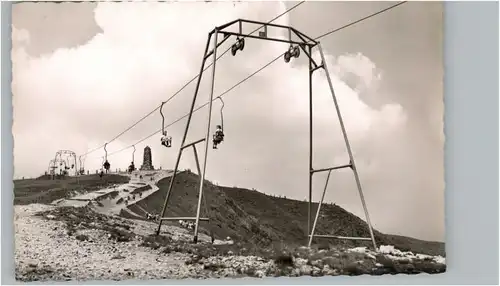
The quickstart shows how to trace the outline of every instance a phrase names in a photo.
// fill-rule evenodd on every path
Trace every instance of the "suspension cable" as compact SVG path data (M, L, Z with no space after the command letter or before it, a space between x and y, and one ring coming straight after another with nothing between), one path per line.
M198 78L201 74L198 74L190 80L185 84L176 92L170 97L160 105L137 121L132 125L117 135L107 142L108 144L114 141L133 128L148 117L157 111L162 105L167 103L171 100L186 88L190 84ZM278 19L284 15L290 12L305 2L306 1L301 1L277 16L267 22L269 24ZM216 58L214 62L205 67L201 73L202 74L211 67L214 63L231 50L231 46L228 48ZM94 152L104 147L104 144L100 146L92 149L81 155L86 155ZM262 25L248 34L247 35L251 35L257 31L266 25ZM242 36L243 38L246 36Z
M349 27L364 21L388 11L408 2L409 1L403 1L396 4L383 9L340 27L325 33L313 39L318 40L325 37ZM232 90L240 85L258 73L272 64L285 54L283 53L278 56L254 72L225 91L211 101L214 101L230 92ZM110 156L119 153L150 138L162 130L160 129L137 141L133 144L113 152L107 155ZM165 126L167 128L179 122L183 119L190 115L188 113ZM193 113L201 109L209 104L209 102L207 102L193 110ZM303 3L304 1L299 3ZM257 30L261 28L259 27Z

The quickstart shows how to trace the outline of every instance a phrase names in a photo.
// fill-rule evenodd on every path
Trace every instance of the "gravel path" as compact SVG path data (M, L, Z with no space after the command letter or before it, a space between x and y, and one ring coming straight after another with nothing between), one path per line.
M107 280L193 278L222 277L230 275L239 275L235 271L217 272L211 267L207 267L202 263L191 263L196 255L174 251L166 253L160 249L143 246L144 236L152 233L156 225L152 223L140 221L132 221L117 217L105 222L111 224L129 222L134 235L130 241L112 241L108 232L98 229L79 228L72 234L68 234L68 228L65 222L57 220L56 216L51 214L42 216L35 215L40 212L53 211L57 207L51 206L34 204L25 206L15 206L15 245L16 279L25 281L70 280ZM230 262L227 257L219 261L217 257L207 260L205 264L228 264L225 266L234 266L249 267L256 263L261 263L263 268L268 268L262 259L255 257L236 257ZM177 227L171 226L168 231L169 238L175 241L187 241L191 239L191 235L185 230ZM206 244L211 239L207 236L202 234L199 239Z
M82 206L92 205L94 209L102 213L118 215L122 209L126 209L128 204L130 205L144 199L159 190L156 184L161 180L170 176L173 175L173 171L167 170L163 170L161 171L136 171L131 174L125 173L121 173L122 175L130 177L130 182L126 184L105 189L77 195L68 199L55 200L52 205L65 206L84 207ZM150 186L150 189L142 191L140 196L137 194L133 196L129 193L146 186ZM98 198L114 192L117 194L112 197L101 200ZM130 212L135 216L143 216L146 214L136 214L128 210ZM93 204L93 200L98 200L100 204ZM127 205L123 202L127 200ZM138 178L142 175L143 179Z
M79 231L79 235L87 235L91 241L80 241L69 236L63 222L33 216L33 210L28 208L33 207L40 210L48 210L47 206L31 205L26 208L16 207L15 212L15 221L16 249L15 254L17 279L24 280L42 279L59 280L69 280L108 279L121 280L129 278L144 279L154 279L174 277L178 278L188 274L190 270L183 264L189 257L183 254L177 254L160 257L152 249L138 246L141 242L135 239L129 242L109 242L104 231L92 230Z

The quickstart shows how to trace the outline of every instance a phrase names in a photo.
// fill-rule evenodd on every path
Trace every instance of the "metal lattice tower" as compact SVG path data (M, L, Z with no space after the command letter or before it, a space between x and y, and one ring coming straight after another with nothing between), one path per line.
M79 174L79 170L77 164L77 158L76 153L70 150L59 150L58 152L57 150L54 160L54 162L66 161L63 158L63 156L66 156L67 161L66 159L68 169L74 169L74 173L77 180L78 181ZM74 164L70 164L68 159L71 158L73 163Z
M214 88L217 52L218 47L232 36L236 36L236 42L232 47L232 54L235 55L238 50L243 50L245 38L281 42L290 44L290 48L284 55L285 61L289 62L292 57L298 58L301 51L309 58L309 151L308 222L307 226L308 246L310 246L314 237L361 240L373 241L373 248L377 248L358 173L335 93L322 48L320 43L292 27L249 20L238 19L218 27L209 33L203 58L183 137L163 207L157 231L159 236L163 220L195 220L194 242L198 242L199 221L209 221L209 217L201 219L200 214L207 163L212 113L212 104L214 100ZM327 188L331 171L348 168L353 171L357 187L363 207L367 224L370 232L370 237L346 237L331 235L318 235L314 234L321 207ZM318 169L313 169L313 162L312 158L313 150L313 105L312 78L314 71L323 69L326 75L336 112L350 160L344 165ZM165 217L165 215L183 151L191 146L193 150L200 179L196 217ZM205 137L189 143L186 140L195 106L206 61L209 57L213 58L210 94L209 98L207 124ZM329 172L315 218L312 224L312 180L314 173ZM269 37L267 33L268 28L285 29L288 33L288 39ZM242 25L260 25L261 29L258 36L242 33ZM196 145L204 141L204 150L203 165L200 167ZM312 48L317 48L321 57L321 63L317 63L312 57ZM231 27L238 23L238 32L226 31ZM209 52L210 41L213 41L213 47ZM219 41L219 35L223 35L223 39Z

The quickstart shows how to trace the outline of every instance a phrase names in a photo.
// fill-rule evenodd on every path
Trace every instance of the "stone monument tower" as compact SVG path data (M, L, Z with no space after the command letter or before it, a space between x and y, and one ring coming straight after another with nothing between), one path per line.
M140 170L154 170L154 168L152 164L152 157L151 148L148 146L147 145L144 149L143 159L143 163L140 168Z

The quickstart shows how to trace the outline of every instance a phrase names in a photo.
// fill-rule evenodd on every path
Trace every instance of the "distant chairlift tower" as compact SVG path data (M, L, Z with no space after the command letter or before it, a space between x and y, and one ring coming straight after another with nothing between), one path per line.
M74 170L74 174L78 183L79 179L79 170L77 164L77 158L76 153L70 150L59 150L58 152L57 150L54 160L55 162L60 161L64 161L63 156L67 159L67 165L65 169L67 169L69 175L69 170L73 169ZM68 159L71 158L71 161Z
M293 58L298 58L301 49L309 59L309 142L309 181L308 222L307 226L308 246L310 246L314 237L373 241L373 248L377 248L359 177L335 93L332 82L320 43L292 27L243 19L238 19L217 27L209 33L203 58L184 133L167 193L158 226L157 235L160 235L162 221L182 219L195 221L194 242L198 242L199 221L209 221L209 218L200 218L200 210L202 202L204 182L205 178L209 145L212 111L212 104L214 100L214 86L217 48L232 36L236 36L236 41L233 45L231 51L233 55L244 48L244 39L247 38L288 43L291 47L283 54L285 62L289 62ZM332 235L321 235L315 234L315 227L318 220L320 210L326 191L331 171L346 168L350 168L353 172L371 237L347 237ZM312 76L315 70L324 69L336 111L350 161L343 165L317 169L313 169L312 156L313 152L313 137L312 128L313 124L312 87ZM183 151L189 147L193 148L197 167L200 178L196 217L165 217L165 215ZM213 57L211 84L209 99L206 133L205 137L190 143L185 144L200 85L206 61L209 57ZM312 228L312 175L322 172L328 172L328 175L322 197L317 209ZM269 27L288 30L288 39L269 37L267 31ZM242 33L242 25L261 25L261 30L258 36ZM199 166L196 144L204 142L204 148L203 169ZM317 63L312 57L312 50L316 46L321 56L321 63ZM227 31L232 27L238 23L238 32ZM210 40L213 40L213 48L209 52ZM219 34L223 35L223 39L219 41Z

